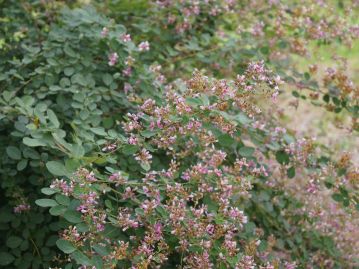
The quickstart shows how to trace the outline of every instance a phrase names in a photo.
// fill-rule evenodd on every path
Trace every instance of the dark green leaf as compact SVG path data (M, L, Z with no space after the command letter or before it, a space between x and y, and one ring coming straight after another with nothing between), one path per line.
M276 154L276 159L278 162L279 163L283 165L286 164L288 164L290 160L289 155L284 151L278 151Z
M6 149L7 155L12 159L17 160L21 160L21 152L17 147L13 146L8 146Z
M287 176L290 178L294 178L295 176L295 169L293 166L288 169L287 170Z
M1 266L5 266L10 264L15 260L14 256L6 252L0 252L0 264Z
M23 240L23 239L17 236L12 236L8 237L8 238L6 242L6 245L10 248L15 248L19 247Z

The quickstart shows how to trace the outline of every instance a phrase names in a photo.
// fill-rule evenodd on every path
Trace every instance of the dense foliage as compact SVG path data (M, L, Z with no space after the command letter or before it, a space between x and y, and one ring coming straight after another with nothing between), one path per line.
M347 61L334 53L330 64L310 61L319 47L333 52L344 46L349 50L359 37L357 1L283 1L269 0L243 1L219 0L197 1L25 1L0 1L0 106L0 176L0 228L4 235L0 239L0 266L7 268L257 268L358 268L359 218L358 169L351 155L312 137L310 133L299 134L285 125L277 115L278 98L290 91L296 107L300 102L337 114L336 125L347 130L347 138L356 136L358 131L358 87L353 79Z

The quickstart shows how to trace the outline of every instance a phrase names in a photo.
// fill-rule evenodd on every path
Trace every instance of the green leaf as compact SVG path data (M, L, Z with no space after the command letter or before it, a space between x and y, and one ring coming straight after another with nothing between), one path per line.
M163 218L167 218L169 214L163 206L158 206L157 205L156 210Z
M323 97L323 100L327 103L331 102L330 101L330 96L327 94L326 93Z
M51 208L50 207L49 213L54 216L58 216L62 215L66 212L67 208L66 206L62 205L59 205L55 206Z
M51 195L57 192L57 190L50 188L43 188L42 187L41 192L46 195Z
M244 113L240 113L235 116L235 120L239 122L240 124L245 125L251 122L251 121Z
M17 165L17 170L20 171L24 170L26 167L28 163L29 162L25 159L22 159Z
M97 127L95 128L91 128L90 130L94 133L101 136L107 136L107 134L104 128L102 127Z
M96 255L92 257L92 263L96 269L102 269L103 267L103 261L101 257L97 255Z
M332 196L333 199L338 202L342 202L344 200L343 196L339 193L334 193Z
M8 146L6 149L7 155L12 159L17 160L21 160L21 152L17 147L13 146Z
M78 223L82 222L81 213L78 212L73 210L69 210L64 213L64 218L68 221L72 223Z
M199 98L188 97L187 99L186 97L186 102L188 105L197 106L203 105L203 103L201 99Z
M71 153L74 158L79 158L83 157L85 153L85 150L81 145L75 144L73 145L72 146Z
M108 249L105 247L98 244L96 245L95 245L92 247L99 255L104 256L108 255L110 253Z
M59 122L57 117L55 113L51 110L49 109L47 112L48 117L50 121L54 126L55 128L59 128L60 126L60 122Z
M15 260L14 256L6 252L0 252L0 264L1 266L5 266L10 264Z
M141 132L141 135L146 138L149 138L157 134L157 132L155 131L145 130Z
M144 216L144 210L143 209L138 207L138 208L135 209L135 211L136 215L143 216Z
M58 205L58 204L55 200L51 199L39 199L35 201L36 204L41 207L52 207Z
M23 143L28 146L32 147L43 146L47 146L45 145L47 144L42 141L38 139L34 139L26 137L23 138Z
M67 76L71 76L75 71L76 70L72 67L68 67L64 69L64 74Z
M279 151L277 152L276 153L276 159L278 162L279 163L283 165L286 164L288 164L290 160L289 155L284 151Z
M149 163L141 163L141 166L146 172L150 170L151 167Z
M139 147L136 145L126 145L122 148L122 152L126 155L132 155L136 153L138 151Z
M64 52L69 56L72 57L76 57L77 55L75 51L67 44L66 44L64 48Z
M295 176L295 169L293 166L288 169L287 170L287 176L290 178L294 178Z
M204 196L203 200L204 204L206 204L208 208L209 211L213 212L217 212L219 206L218 203L217 204L214 200L213 201L209 195L205 195L207 196Z
M218 142L223 146L228 147L232 146L236 144L236 142L230 135L226 134L223 134L218 137Z
M241 147L239 150L239 154L243 156L244 157L248 157L252 156L255 150L254 148L245 146L246 147Z
M75 74L71 77L71 82L74 84L78 84L84 86L88 85L87 84L85 79L83 75L79 73Z
M292 94L294 97L299 98L300 96L300 95L297 91L293 91Z
M63 239L60 239L56 241L56 244L58 248L62 251L67 254L74 253L72 252L76 251L76 249L70 242Z
M65 167L61 162L55 161L50 161L46 163L46 166L50 173L56 176L67 176L68 174L68 172Z
M67 196L61 194L57 194L55 198L58 203L62 205L68 206L70 203L70 198Z
M102 77L102 79L105 85L107 86L111 85L111 84L113 81L113 77L109 74L104 74Z
M9 248L14 248L12 249L19 247L20 245L23 241L23 239L17 236L11 236L7 239L6 244Z
M77 264L82 265L90 266L91 265L91 261L90 260L86 255L81 252L77 250L76 252L75 250L75 252L71 254L73 258L74 258L77 263Z

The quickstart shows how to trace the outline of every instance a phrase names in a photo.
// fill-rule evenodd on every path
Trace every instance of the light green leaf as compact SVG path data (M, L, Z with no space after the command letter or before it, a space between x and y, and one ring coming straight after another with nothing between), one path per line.
M20 171L24 170L26 168L28 161L26 159L22 159L17 165L17 170Z
M90 266L91 265L91 261L90 260L86 255L81 252L77 250L73 254L72 252L72 257L74 258L77 263L77 264L82 265Z
M111 84L113 81L113 77L109 74L104 74L102 77L104 84L107 86L111 85Z
M139 147L136 145L126 145L122 148L122 152L126 155L130 155L134 154L138 151Z
M46 163L46 166L50 173L56 176L67 176L68 174L68 172L65 167L61 162L55 161L50 161Z
M60 124L56 115L53 111L49 109L47 112L48 117L50 121L54 126L55 128L59 128L60 126Z
M68 221L72 223L78 223L82 222L81 215L82 214L78 212L73 210L69 210L64 213L64 218Z
M107 136L107 134L104 128L100 127L95 127L97 128L91 128L90 130L94 133L101 136Z
M38 139L33 139L28 137L24 137L23 139L23 143L28 146L33 147L42 146L46 146L46 143Z
M74 158L80 158L84 156L85 152L84 148L81 145L75 144L73 145L72 146L71 153Z
M254 148L245 146L243 148L242 146L239 150L239 154L243 156L244 157L248 157L252 156L255 150Z
M50 188L43 188L42 187L41 192L46 195L51 195L57 192L57 190Z
M56 206L55 206L51 208L50 207L49 213L54 216L59 216L64 214L67 209L67 207L63 205L58 205Z
M55 197L56 200L59 204L67 206L70 204L70 198L67 196L61 194L57 194Z
M56 244L58 248L62 251L67 254L74 253L72 252L76 251L76 249L70 242L63 239L60 239L56 241Z
M36 204L41 207L52 207L58 205L58 204L55 200L51 199L39 199L35 201Z
M93 248L99 255L104 256L108 255L110 253L109 250L105 247L98 244L94 245L93 245L92 249Z

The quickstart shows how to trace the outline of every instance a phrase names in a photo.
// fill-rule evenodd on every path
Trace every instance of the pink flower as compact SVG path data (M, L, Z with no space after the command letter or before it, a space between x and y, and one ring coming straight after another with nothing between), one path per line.
M130 77L132 74L132 68L130 67L128 67L122 71L123 75L126 76Z
M162 231L163 227L161 223L157 222L154 226L154 230L157 237L161 237L162 233Z
M31 208L31 206L27 204L21 204L15 207L14 208L14 213L21 213L25 211L29 211Z
M115 150L117 147L116 143L112 143L114 144L110 144L102 148L102 151L105 152L109 152Z
M109 63L108 61L109 66L113 66L117 63L118 59L118 55L115 51L115 53L111 53L109 56Z
M126 95L130 90L131 92L132 88L131 84L127 83L124 83L124 91Z
M215 231L215 226L213 224L209 224L208 226L207 224L206 231L209 235L213 235Z
M127 43L125 42L130 42L131 41L131 37L130 34L124 34L120 36L120 38L123 42Z
M150 47L149 42L147 41L143 41L145 42L141 42L138 46L139 51L149 51Z
M67 183L64 179L58 180L60 179L55 179L50 186L50 188L55 189L55 188L60 189L60 190L64 195L68 196L72 194L74 189L74 185L73 181L70 181L70 183Z
M150 163L152 158L152 155L147 150L143 148L139 153L135 155L135 160L136 160L142 163Z
M104 37L106 37L108 35L109 31L107 27L104 27L101 32L101 36Z
M286 262L285 265L285 269L295 269L297 267L295 262L293 263Z
M87 176L86 174L86 180L89 182L94 182L98 179L95 178L94 172L91 171Z

